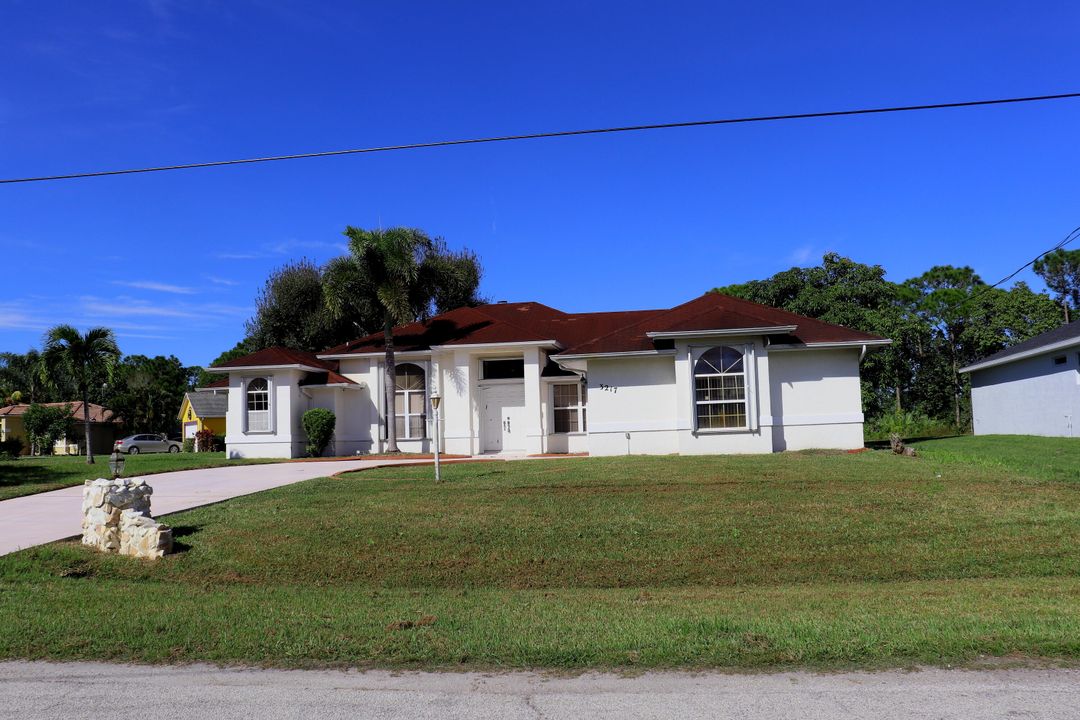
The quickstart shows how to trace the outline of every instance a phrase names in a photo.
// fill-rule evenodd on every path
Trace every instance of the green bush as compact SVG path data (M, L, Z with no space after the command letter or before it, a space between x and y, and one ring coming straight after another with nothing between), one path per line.
M183 452L188 453L194 452L195 444L195 438L184 438L182 445Z
M20 456L24 448L24 444L21 438L15 437L4 441L0 441L0 458L5 459L14 459Z
M924 414L912 411L904 412L895 411L869 420L866 424L864 433L867 440L879 440L888 439L891 434L895 433L905 440L924 437L937 437L958 434L956 428L950 423L931 418Z
M312 457L320 457L332 438L336 423L336 418L333 412L327 409L315 408L304 413L302 421L304 429L308 437L307 450L308 455Z

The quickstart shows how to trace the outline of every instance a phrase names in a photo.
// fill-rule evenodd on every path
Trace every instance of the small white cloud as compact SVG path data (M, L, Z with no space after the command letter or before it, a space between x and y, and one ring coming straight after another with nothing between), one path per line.
M789 261L796 264L803 264L808 262L815 257L816 253L814 247L811 245L804 245L791 252L788 256Z
M197 290L193 288L151 281L112 281L116 285L175 294L181 294L188 295L197 293Z
M236 286L240 284L238 281L211 275L205 275L204 277L213 284L225 286Z
M103 301L86 296L83 300L82 311L91 317L125 317L129 316L142 317L191 318L199 317L195 313L175 307L168 307L152 305L142 301L129 300L125 302L115 302Z

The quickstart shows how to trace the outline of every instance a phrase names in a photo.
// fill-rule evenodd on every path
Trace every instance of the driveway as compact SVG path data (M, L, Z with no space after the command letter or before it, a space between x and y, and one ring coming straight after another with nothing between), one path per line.
M52 718L105 720L138 717L258 718L264 720L283 718L358 718L409 719L495 718L499 720L665 718L684 720L850 720L1034 718L1080 718L1080 669L968 670L925 669L917 671L817 674L802 672L744 675L713 673L646 673L634 676L593 673L572 677L547 676L535 673L454 673L225 669L196 665L183 667L69 663L0 662L0 716L24 719Z
M357 460L277 463L254 465L237 465L157 474L145 477L154 490L151 500L152 513L155 517L252 493L344 471L399 464L416 464L415 460ZM0 501L0 556L25 548L71 537L81 533L82 485Z

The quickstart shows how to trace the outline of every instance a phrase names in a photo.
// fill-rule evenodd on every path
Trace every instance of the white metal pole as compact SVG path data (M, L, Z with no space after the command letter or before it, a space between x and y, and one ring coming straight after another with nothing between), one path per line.
M440 413L438 408L434 408L435 422L435 438L434 449L435 471L435 479L436 483L441 482L440 463L440 428L439 417Z

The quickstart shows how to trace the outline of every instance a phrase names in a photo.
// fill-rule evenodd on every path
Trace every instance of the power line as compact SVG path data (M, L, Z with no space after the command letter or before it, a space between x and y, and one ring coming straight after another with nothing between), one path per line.
M994 284L983 287L976 293L946 309L945 312L950 312L958 309L974 301L1013 278L1020 273L1037 262L1042 257L1065 247L1080 238L1080 225L1068 234L1054 246L1038 255L1034 258L1016 270Z
M824 118L998 105L1050 101L1080 97L1080 92L1047 95L971 101L804 113L743 117L573 130L449 140L349 149L205 162L17 178L0 179L0 184L26 183L169 171L347 155L515 141L680 128Z

